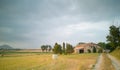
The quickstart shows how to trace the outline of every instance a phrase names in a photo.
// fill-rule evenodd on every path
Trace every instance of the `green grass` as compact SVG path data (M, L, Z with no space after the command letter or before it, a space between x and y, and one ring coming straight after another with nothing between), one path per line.
M117 49L115 50L111 53L110 54L117 58L119 61L120 59L120 49Z
M91 65L94 65L96 62L96 60L98 56L97 52L96 54L90 53L92 54L80 54L64 55L60 55L59 54L58 59L54 60L52 58L52 54L41 54L43 55L39 54L40 55L33 53L35 54L29 54L25 53L27 54L22 54L16 55L18 54L12 54L2 57L0 57L0 70L82 70L91 69ZM16 56L18 57L15 57Z
M4 57L11 57L15 56L13 57L26 56L37 55L50 54L53 52L3 52L1 55L1 51L0 53L0 57L2 54L4 54Z

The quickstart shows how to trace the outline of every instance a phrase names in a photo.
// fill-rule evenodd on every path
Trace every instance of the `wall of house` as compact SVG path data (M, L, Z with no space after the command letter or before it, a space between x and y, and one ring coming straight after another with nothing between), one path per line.
M96 51L97 53L100 47L96 44L90 43L87 44L84 44L79 46L74 49L75 53L79 53L79 51L81 48L82 46L84 49L84 53L89 53L88 50L88 48L91 52L92 54L94 46L96 49ZM80 47L80 48L79 49L79 47Z
M96 52L98 52L99 47L97 46L89 46L88 46L84 48L84 53L89 53L88 50L88 48L91 52L92 54L93 50L94 47L96 48ZM74 49L75 53L79 53L79 50L81 49L75 49L75 51Z

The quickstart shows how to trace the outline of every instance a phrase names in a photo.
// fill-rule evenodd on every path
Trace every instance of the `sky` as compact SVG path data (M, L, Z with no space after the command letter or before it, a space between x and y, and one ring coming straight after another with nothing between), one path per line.
M106 42L106 37L109 33L109 26L115 23L119 24L120 14L120 0L0 0L0 45L7 44L15 48L40 48L41 45L47 45L45 44L51 45L53 46L56 42L62 44L63 42L68 43L69 43L75 46L77 43L82 42L92 42L96 43L101 42Z

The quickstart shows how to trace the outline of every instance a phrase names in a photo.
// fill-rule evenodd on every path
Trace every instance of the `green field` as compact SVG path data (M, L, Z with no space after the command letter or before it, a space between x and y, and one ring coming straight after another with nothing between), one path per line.
M91 70L93 65L95 64L98 56L97 52L96 54L90 53L92 54L80 54L64 55L60 55L59 54L58 59L53 60L52 58L52 54L51 53L49 54L50 53L45 54L47 53L42 54L34 53L16 53L12 54L13 53L9 54L8 54L3 57L0 57L0 70Z

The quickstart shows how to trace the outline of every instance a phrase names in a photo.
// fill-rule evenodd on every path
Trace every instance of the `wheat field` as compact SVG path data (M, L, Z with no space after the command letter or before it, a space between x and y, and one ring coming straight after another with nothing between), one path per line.
M59 55L57 59L52 59L52 54L25 54L23 55L21 54L22 55L18 54L20 55L15 54L7 56L1 57L0 58L0 70L91 70L94 65L96 62L98 56L97 52L96 54L91 53L89 54L79 54L63 55Z

